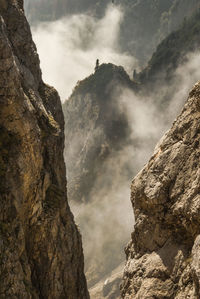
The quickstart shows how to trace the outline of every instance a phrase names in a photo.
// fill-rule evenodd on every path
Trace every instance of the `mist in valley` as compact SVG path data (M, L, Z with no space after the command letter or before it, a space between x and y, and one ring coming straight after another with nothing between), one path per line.
M162 136L170 127L172 122L181 110L191 87L200 79L200 70L198 66L200 61L200 53L188 54L185 64L179 66L175 73L173 81L169 85L165 82L161 85L154 86L154 90L147 93L137 92L119 85L115 88L112 94L117 109L125 115L130 127L130 135L125 145L121 148L112 152L102 164L99 170L98 177L94 182L88 199L80 203L74 202L73 198L69 198L69 202L82 235L84 248L86 273L91 288L99 279L105 279L112 270L125 260L123 249L130 238L134 223L134 217L130 199L130 187L132 179L142 168L152 154L156 144ZM97 19L93 16L85 14L74 15L52 22L39 24L32 28L34 40L38 48L44 80L57 88L63 102L69 97L77 82L94 72L95 63L97 58L103 63L110 62L117 65L122 65L131 76L134 69L139 67L137 60L129 54L120 52L119 37L120 24L123 18L123 11L120 6L108 5L105 15L102 19ZM70 141L72 151L79 147L81 152L85 145L84 141L77 140L77 135ZM161 104L163 97L167 94L171 95L164 109ZM101 130L93 130L92 134L102 134ZM70 157L65 157L67 161Z

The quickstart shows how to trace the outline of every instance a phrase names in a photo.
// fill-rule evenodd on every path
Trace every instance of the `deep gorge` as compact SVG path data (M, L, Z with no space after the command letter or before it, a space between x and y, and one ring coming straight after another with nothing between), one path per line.
M1 199L0 228L0 298L59 298L78 299L91 297L96 299L141 298L171 298L176 299L199 298L199 231L198 227L199 199L198 161L199 157L199 83L192 87L199 79L199 1L150 1L145 5L146 1L114 1L110 3L97 1L84 3L65 1L38 2L33 8L33 2L25 0L26 13L30 21L36 47L33 41L29 25L24 15L23 1L0 1L0 57L1 81L0 96L0 195ZM43 82L47 80L58 88L62 101L54 88ZM142 24L138 15L147 20ZM95 67L96 58L101 61Z

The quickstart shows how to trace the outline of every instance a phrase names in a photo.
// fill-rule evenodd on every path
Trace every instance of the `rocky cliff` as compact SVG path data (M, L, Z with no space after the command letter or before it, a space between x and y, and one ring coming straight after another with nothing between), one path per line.
M65 128L66 140L65 155L68 167L68 176L69 180L68 189L70 200L81 202L86 202L90 201L90 193L99 174L105 160L115 152L120 150L129 140L130 129L127 118L116 96L117 93L124 88L134 89L134 84L122 67L119 67L112 64L101 64L95 73L78 83L69 99L64 103L63 108L65 120Z
M24 16L22 0L0 0L0 141L0 289L0 298L88 298L88 294L83 269L83 257L81 239L76 227L67 202L65 168L63 156L64 142L64 121L59 97L56 91L43 83L39 66L39 61L35 46L32 40L29 26Z
M199 128L200 106L200 82L194 86L194 87L180 115L158 145L154 153L149 162L133 181L132 186L131 200L133 205L136 220L134 232L132 234L132 238L126 249L127 263L124 271L123 282L121 286L122 298L135 298L184 299L189 298L196 299L200 298L199 253L200 240L199 217L200 202L199 193L199 161L200 157L199 146L200 126Z

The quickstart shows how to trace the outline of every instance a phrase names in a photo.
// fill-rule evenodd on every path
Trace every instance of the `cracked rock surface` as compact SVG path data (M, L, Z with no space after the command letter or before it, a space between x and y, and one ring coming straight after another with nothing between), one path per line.
M124 270L123 281L121 285L121 290L122 298L149 299L153 298L166 299L184 299L189 298L196 299L200 298L200 290L199 288L200 278L200 170L199 166L200 160L200 83L197 83L192 90L186 103L181 113L176 120L171 128L165 135L157 146L153 155L148 163L140 173L133 179L131 198L134 210L136 220L134 232L132 234L132 238L126 249L127 262Z
M84 265L83 258L81 238L74 221L67 202L66 189L66 176L63 156L64 142L64 123L60 100L56 90L42 82L39 60L31 35L29 26L24 16L22 0L0 0L0 298L35 298L61 298L76 299L89 298L83 269Z

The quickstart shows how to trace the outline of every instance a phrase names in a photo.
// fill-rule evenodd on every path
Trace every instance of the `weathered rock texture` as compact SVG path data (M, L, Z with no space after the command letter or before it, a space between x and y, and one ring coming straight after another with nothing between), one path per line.
M83 258L81 240L67 202L66 193L65 167L63 158L64 138L64 122L59 97L56 91L42 82L39 61L35 46L32 40L29 26L24 16L23 9L23 4L21 0L0 0L0 135L0 298L66 298L70 299L81 298L88 298L88 294L83 269Z
M200 82L193 88L181 114L174 123L170 131L168 131L161 142L157 147L154 154L147 165L134 179L132 185L132 197L131 197L136 219L135 229L132 235L132 239L126 249L127 263L124 272L123 282L121 288L122 294L122 298L136 298L183 299L190 298L195 299L200 298L200 269L199 265L200 243L200 220L199 216L200 210L200 172L199 168L200 158L200 148L199 144L200 132Z

